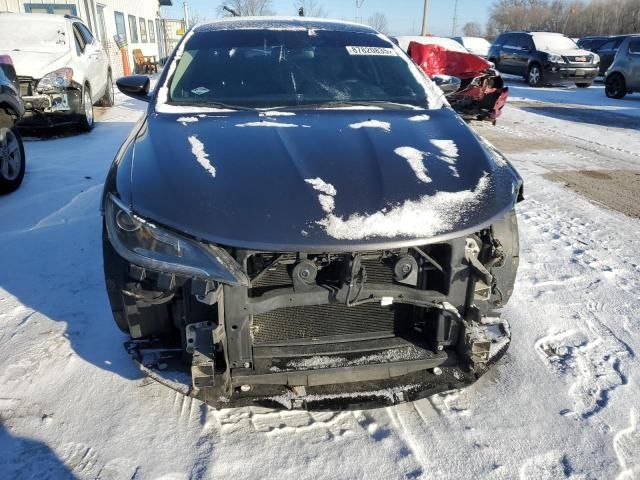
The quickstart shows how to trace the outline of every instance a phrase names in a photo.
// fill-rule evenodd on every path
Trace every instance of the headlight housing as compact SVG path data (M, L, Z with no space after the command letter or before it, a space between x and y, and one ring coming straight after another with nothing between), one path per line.
M562 64L566 63L566 62L562 56L553 54L548 54L548 61L552 63Z
M107 198L105 209L105 221L109 239L116 252L127 261L154 271L175 273L175 274L212 280L223 283L249 287L250 283L248 278L236 261L224 250L218 247L193 240L150 223L134 214L115 195L111 194Z
M69 68L62 68L47 74L38 82L37 89L39 91L55 91L70 87L73 77L73 69Z
M598 54L593 53L593 58L592 60L593 64L598 65L600 62L600 58Z

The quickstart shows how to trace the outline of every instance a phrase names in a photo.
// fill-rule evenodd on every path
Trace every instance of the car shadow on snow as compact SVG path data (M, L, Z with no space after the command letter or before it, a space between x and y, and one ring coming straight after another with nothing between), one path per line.
M122 346L127 337L118 330L113 321L107 298L102 268L101 234L102 220L99 210L103 183L110 165L120 145L129 133L133 124L128 122L98 123L90 134L50 139L46 141L26 141L27 173L22 187L12 194L0 198L0 300L5 291L24 306L17 315L26 317L38 313L52 321L65 323L65 335L75 353L91 364L129 379L142 378L141 374ZM8 314L4 321L17 325L25 319L11 318L11 312L2 312Z
M528 112L575 122L615 128L640 130L640 116L637 118L610 110L598 110L591 108L582 108L578 106L563 106L537 105L518 105L518 108ZM640 114L640 109L637 110Z
M3 424L0 419L0 470L2 478L21 479L73 479L77 478L49 447L45 443L32 439L13 435Z

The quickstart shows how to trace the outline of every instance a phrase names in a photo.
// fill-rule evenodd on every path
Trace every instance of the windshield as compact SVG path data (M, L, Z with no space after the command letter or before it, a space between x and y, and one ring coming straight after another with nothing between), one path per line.
M47 53L65 51L67 47L66 31L64 21L57 21L21 18L19 21L11 17L4 17L0 15L0 49L5 50L43 52Z
M470 49L487 50L489 49L491 45L486 39L477 37L463 37L463 44L466 48Z
M579 49L575 42L569 38L559 35L534 35L533 38L535 46L537 50L551 50L549 51L557 50L561 51Z
M300 29L293 30L231 30L196 33L186 41L184 51L175 69L175 73L169 84L169 102L176 105L206 106L213 103L252 108L272 108L282 106L315 105L343 103L396 103L428 108L428 93L434 88L414 64L394 45L384 37L374 34Z

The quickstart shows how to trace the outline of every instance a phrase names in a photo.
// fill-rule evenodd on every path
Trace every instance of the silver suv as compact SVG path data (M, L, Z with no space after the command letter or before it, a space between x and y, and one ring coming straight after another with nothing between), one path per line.
M607 97L612 98L619 99L623 98L626 94L640 91L640 34L626 38L620 46L611 67L607 71L605 75L605 90Z

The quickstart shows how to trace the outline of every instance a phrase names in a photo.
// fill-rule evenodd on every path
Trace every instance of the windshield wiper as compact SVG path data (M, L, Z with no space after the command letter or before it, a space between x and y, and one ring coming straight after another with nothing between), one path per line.
M313 103L301 103L297 105L288 107L278 107L275 109L295 109L299 110L306 109L315 109L324 108L329 109L333 108L356 107L360 106L365 107L378 107L382 109L391 109L402 110L406 109L410 110L422 108L415 105L389 101L369 101L347 100L341 100L339 101L332 101Z
M242 111L255 111L256 109L249 107L240 106L236 105L232 105L221 102L211 101L192 103L186 103L176 102L170 103L177 106L192 107L204 107L224 109Z

